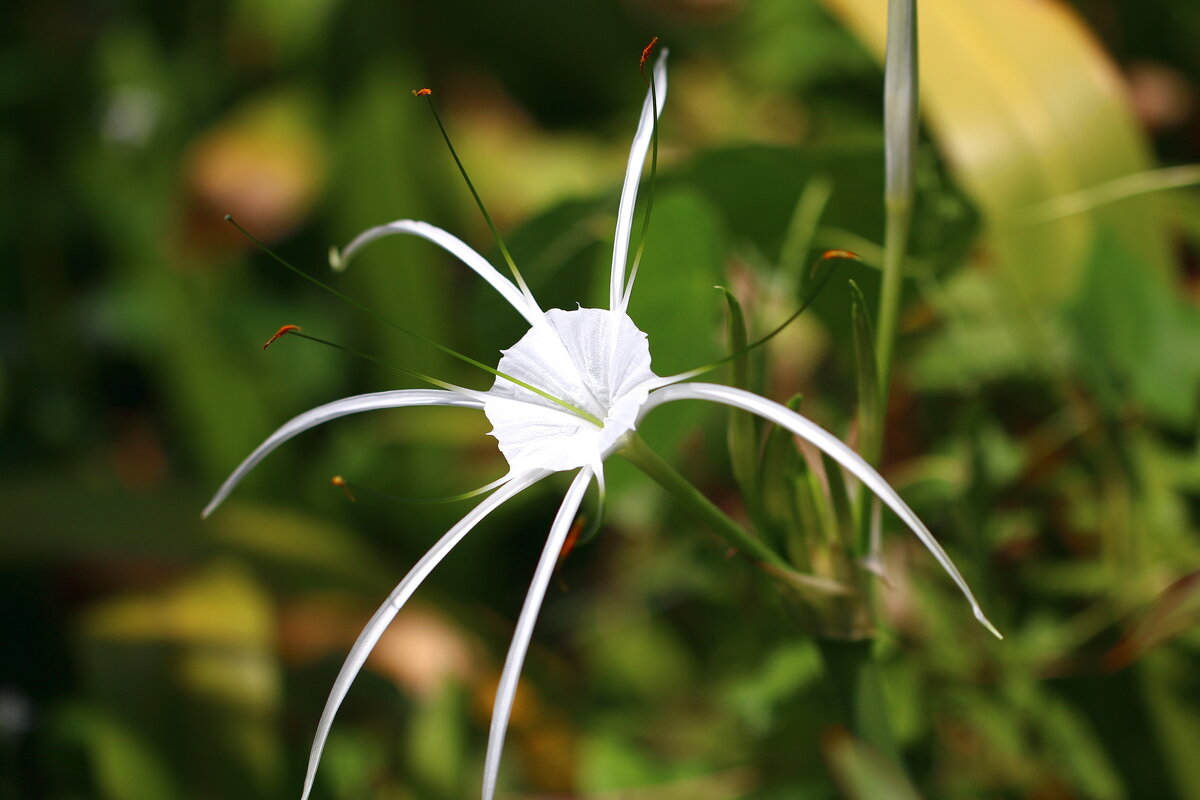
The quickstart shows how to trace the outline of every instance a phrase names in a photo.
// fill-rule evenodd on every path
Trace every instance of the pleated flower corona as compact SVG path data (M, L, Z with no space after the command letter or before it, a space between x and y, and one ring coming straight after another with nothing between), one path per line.
M358 249L379 238L397 234L415 235L443 247L486 281L530 326L526 335L501 354L491 389L480 392L435 380L440 389L405 389L358 395L321 405L288 421L252 452L222 485L204 511L205 517L221 504L242 478L273 450L300 433L333 419L370 410L432 405L471 408L485 413L509 469L506 475L413 566L367 624L352 647L334 683L315 733L302 794L305 800L311 792L321 755L336 713L360 669L387 626L426 577L459 542L494 510L552 473L577 470L554 519L519 616L497 689L486 754L482 798L491 800L495 791L504 739L522 665L551 575L588 487L594 480L603 488L604 461L635 443L638 424L657 407L683 400L704 400L745 410L782 427L824 451L888 506L924 544L966 597L978 621L995 633L959 572L919 518L880 475L847 445L808 419L771 400L735 387L690 381L695 372L661 378L652 371L648 339L626 312L638 265L627 269L635 202L641 176L667 90L665 50L658 56L631 149L619 203L612 255L608 309L542 310L517 271L512 281L461 240L425 222L400 220L365 231L332 260L342 268Z

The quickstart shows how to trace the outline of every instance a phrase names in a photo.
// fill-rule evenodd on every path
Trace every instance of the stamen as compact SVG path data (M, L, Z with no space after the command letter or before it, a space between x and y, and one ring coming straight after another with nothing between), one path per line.
M660 37L654 36L647 46L643 50L640 57L639 70L644 81L649 85L650 82L646 79L645 72L645 65L653 49L657 44Z
M748 352L762 346L781 332L800 316L816 299L834 272L832 265L827 266L827 262L842 260L863 261L856 253L848 250L826 250L814 264L810 276L810 287L802 299L801 305L796 311L769 333L747 346L744 352Z
M298 325L285 325L264 345L264 349L277 339L287 334L330 347L380 365L397 371L405 375L451 391L464 392L463 388L404 367L398 366L378 357L302 332Z
M399 496L378 491L358 484L350 483L342 475L336 475L331 478L331 484L341 489L352 502L357 502L351 490L410 505L423 505L444 504L472 498L496 489L509 480L509 476L505 476L475 489L449 496L426 498Z
M828 262L843 260L863 261L856 253L848 250L826 250L814 264L808 288L798 309L770 332L743 348L707 365L673 375L668 380L673 383L689 379L713 370L743 356L768 342L780 333L801 315L812 304L828 282L834 271L833 267ZM726 292L723 287L714 287Z
M650 88L652 108L651 151L651 166L646 191L646 205L643 216L643 222L624 291L623 305L627 306L645 248L654 197L658 156L659 118L656 82L646 79L645 70L646 61L659 40L656 35L642 51L639 68L642 79Z
M575 519L564 542L558 558L556 569L560 568L568 556L573 550L577 544L583 531L586 520L586 515L581 515Z
M301 331L301 327L293 324L287 324L282 326L262 345L262 349L265 350L274 342L283 336L289 333Z
M470 178L453 144L432 100L432 91L428 89L414 91L415 96L424 97L454 161L486 223L505 261L522 293L532 301L533 295L517 267L513 258L501 236L481 197Z
M594 538L601 528L604 516L605 504L602 496L595 517L585 529L585 525L588 521L587 514L579 514L575 520L564 542L556 563L555 571L560 570L566 559L577 546L588 543ZM561 590L566 591L567 587L564 580L559 576L559 582Z
M343 476L339 475L333 475L330 481L332 485L341 489L350 502L357 502L348 485Z
M363 311L392 328L459 360L530 391L601 427L604 423L595 416L545 391L412 331L398 324L380 313L301 270L276 253L238 223L230 214L225 214L225 220L229 222L261 250L277 262L301 277L333 295ZM464 391L459 387L454 387L431 378L397 367L393 367L439 386L448 387L455 391ZM368 359L379 361L373 357L347 350ZM322 342L341 349L346 349L328 342ZM380 361L387 366L393 366Z
M856 253L852 251L841 249L832 249L824 252L821 257L821 260L842 259L860 261L863 259ZM814 273L816 268L814 264Z

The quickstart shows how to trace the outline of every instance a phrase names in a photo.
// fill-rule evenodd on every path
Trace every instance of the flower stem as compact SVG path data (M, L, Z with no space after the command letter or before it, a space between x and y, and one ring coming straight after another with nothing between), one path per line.
M902 284L905 255L911 224L911 198L901 199L888 198L886 215L884 271L876 339L876 351L880 398L878 406L879 419L876 430L882 431L888 396L893 353ZM881 453L864 453L868 461L877 463ZM878 450L881 437L874 443Z
M909 240L915 195L914 175L919 103L919 85L916 0L889 0L884 94L885 182L885 230L883 276L874 351L877 379L876 396L872 403L874 418L863 425L862 455L873 466L879 467L882 461L893 354L902 289L905 258ZM866 548L869 558L876 558L875 546L878 532L873 526L875 500L863 492L859 504L860 547Z
M635 433L620 452L623 456L666 490L697 519L753 560L789 573L794 569L761 540L755 537L722 511L656 453Z
M873 639L845 640L817 637L816 642L825 666L827 678L834 689L834 694L843 723L855 736L871 745L901 768L903 764L893 736L888 715L886 699L879 669L872 652Z
M885 229L883 277L875 344L875 359L878 381L870 433L863 442L865 459L876 466L881 462L893 356L903 282L904 263L909 239L914 201L915 152L918 127L918 73L916 0L889 0L884 94L885 142ZM846 641L818 637L817 642L844 719L851 731L903 768L892 731L882 681L873 651L874 638ZM872 500L864 492L860 501L860 531L870 533ZM860 536L861 544L874 539L870 536Z
M885 126L885 200L886 210L884 275L877 332L876 349L881 397L880 409L885 408L902 283L903 264L909 236L914 194L915 155L918 126L918 95L919 91L916 0L888 0L887 54L885 60L884 110Z

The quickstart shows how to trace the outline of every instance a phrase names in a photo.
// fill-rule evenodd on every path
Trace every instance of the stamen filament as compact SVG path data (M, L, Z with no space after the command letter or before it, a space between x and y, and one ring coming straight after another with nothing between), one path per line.
M442 136L460 173L463 178L493 237L502 256L513 275L515 281L523 293L532 300L532 293L518 269L512 256L501 236L481 197L470 178L453 144L432 100L432 92L426 88L414 93L420 97L424 97Z
M392 328L455 358L530 391L554 403L596 425L602 427L603 422L590 413L527 383L399 325L373 309L341 292L300 269L276 253L238 223L231 215L227 213L226 219L261 250L277 262L301 277L382 322ZM420 379L432 381L439 386L445 385L431 378L407 371ZM378 360L373 357L363 355L372 360Z
M276 341L288 333L298 332L301 330L300 326L292 324L287 324L282 326L262 345L262 349L266 350Z
M689 379L708 372L735 360L765 344L780 333L799 317L815 300L833 274L833 269L829 268L819 275L805 295L799 308L780 324L768 333L745 347L709 364L671 376L668 380L673 383ZM838 259L861 261L859 255L847 250L827 250L818 260L814 268L821 266L823 262ZM718 290L726 291L724 287L716 286Z
M336 475L331 478L330 483L334 486L340 488L350 502L357 502L356 498L351 491L343 476L339 475Z
M406 504L417 505L429 505L451 503L479 496L495 489L510 479L507 475L495 481L490 482L478 488L457 494L442 497L422 498L393 495L375 490L358 484L350 483L342 475L335 475L331 480L331 484L341 489L351 501L357 502L356 498L351 494L351 490Z
M648 59L653 49L657 44L659 40L659 36L654 36L648 44L643 50L640 57L639 70L644 82L650 83L648 82L645 76L645 67Z
M467 391L460 387L413 370L393 364L385 360L361 351L301 332L300 328L293 326L286 326L276 336L288 334L327 346L397 371L407 376L426 382L443 389L460 392Z
M642 79L650 88L652 108L651 149L651 164L646 193L646 205L641 229L639 233L638 242L624 289L623 305L627 306L645 247L653 203L656 180L659 140L659 116L657 90L653 75L648 81L645 72L646 63L652 50L659 40L656 35L642 52L639 68Z

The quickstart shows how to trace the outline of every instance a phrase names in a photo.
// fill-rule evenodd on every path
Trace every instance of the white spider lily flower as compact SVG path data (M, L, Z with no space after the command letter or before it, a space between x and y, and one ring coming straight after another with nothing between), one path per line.
M486 393L450 385L446 390L398 390L353 396L317 407L289 421L252 452L218 490L203 515L211 513L247 473L280 444L314 426L342 416L375 409L436 405L481 409L493 425L492 434L509 465L509 473L495 485L495 491L464 516L411 569L363 629L340 670L317 727L301 797L307 800L333 719L356 675L391 620L438 563L483 519L501 505L553 472L578 470L555 517L520 614L498 687L485 760L482 797L491 800L495 791L503 743L522 665L554 565L591 480L603 481L603 461L625 445L647 413L665 403L686 399L707 400L743 409L782 426L826 452L872 491L906 523L954 580L971 605L976 617L996 635L960 574L929 531L886 481L849 447L811 421L781 405L740 389L705 383L681 383L695 372L663 378L653 374L647 337L626 313L634 277L625 271L637 190L659 111L667 93L665 50L653 68L654 91L647 93L629 159L619 205L612 262L609 309L541 310L528 289L509 280L484 258L456 237L429 224L404 219L368 230L352 241L333 263L339 269L358 248L381 237L401 233L423 237L455 255L493 287L532 327L514 346L502 352L495 383Z

